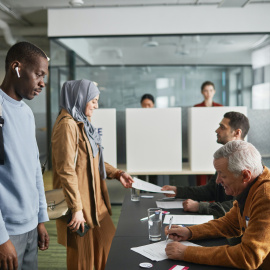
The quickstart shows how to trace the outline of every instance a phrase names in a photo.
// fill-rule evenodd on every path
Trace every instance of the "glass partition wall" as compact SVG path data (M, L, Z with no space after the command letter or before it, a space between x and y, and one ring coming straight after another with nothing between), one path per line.
M187 120L184 119L187 115L187 108L203 101L200 89L202 83L207 80L211 81L215 84L216 92L213 100L226 106L246 106L252 109L252 88L255 83L253 73L258 78L258 70L252 70L252 52L257 48L256 44L264 35L229 35L143 36L139 36L68 38L57 38L51 39L50 83L50 91L48 100L50 109L49 116L50 123L48 129L48 137L50 136L52 127L59 111L59 98L61 87L64 81L84 78L97 82L101 93L99 104L99 108L117 108L117 163L125 163L125 117L124 113L126 108L140 108L140 99L143 94L150 93L155 97L157 108L176 107L183 107L183 159L187 159ZM257 82L267 80L270 76L265 76Z

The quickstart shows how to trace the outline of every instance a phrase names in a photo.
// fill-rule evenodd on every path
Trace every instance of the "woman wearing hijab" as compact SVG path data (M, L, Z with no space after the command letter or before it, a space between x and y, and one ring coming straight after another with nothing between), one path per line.
M96 270L104 269L113 237L115 233L115 228L110 216L111 214L111 208L105 178L114 179L118 179L126 189L131 187L133 181L130 175L113 167L104 161L100 136L92 125L90 119L95 109L98 109L99 90L93 82L86 80L66 81L62 87L60 104L61 110L53 128L52 141L53 188L62 188L68 205L71 211L71 215L60 218L56 222L59 243L67 247L67 269L74 270L88 269L92 270L94 265ZM76 232L81 226L83 232L85 223L90 227L89 231L81 238Z

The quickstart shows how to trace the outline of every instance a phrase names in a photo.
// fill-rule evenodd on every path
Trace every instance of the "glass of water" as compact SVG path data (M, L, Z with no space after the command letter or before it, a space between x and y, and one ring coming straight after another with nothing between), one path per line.
M148 211L148 224L149 240L152 241L157 241L161 240L162 219L162 209L158 208L149 208Z
M131 201L140 201L140 190L139 189L131 188Z

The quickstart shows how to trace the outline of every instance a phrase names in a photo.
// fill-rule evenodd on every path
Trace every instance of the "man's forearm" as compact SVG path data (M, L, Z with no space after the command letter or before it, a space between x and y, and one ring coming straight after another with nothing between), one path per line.
M200 202L199 205L199 213L204 214L212 215L216 218L218 218L224 216L226 213L227 211L228 213L233 206L233 200L230 201L220 202L215 202L211 203L207 202Z

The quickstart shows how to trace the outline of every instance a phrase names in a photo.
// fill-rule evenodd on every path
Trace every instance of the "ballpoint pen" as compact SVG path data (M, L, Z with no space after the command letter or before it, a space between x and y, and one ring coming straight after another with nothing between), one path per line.
M173 216L172 215L169 221L169 229L167 230L170 230L172 225ZM169 236L169 232L166 237L166 243L167 241Z
M166 215L171 213L167 211L166 211L161 211L163 212L161 213ZM148 220L148 217L143 217L145 218L141 218L140 221L143 221ZM154 216L154 214L150 216L150 217Z

